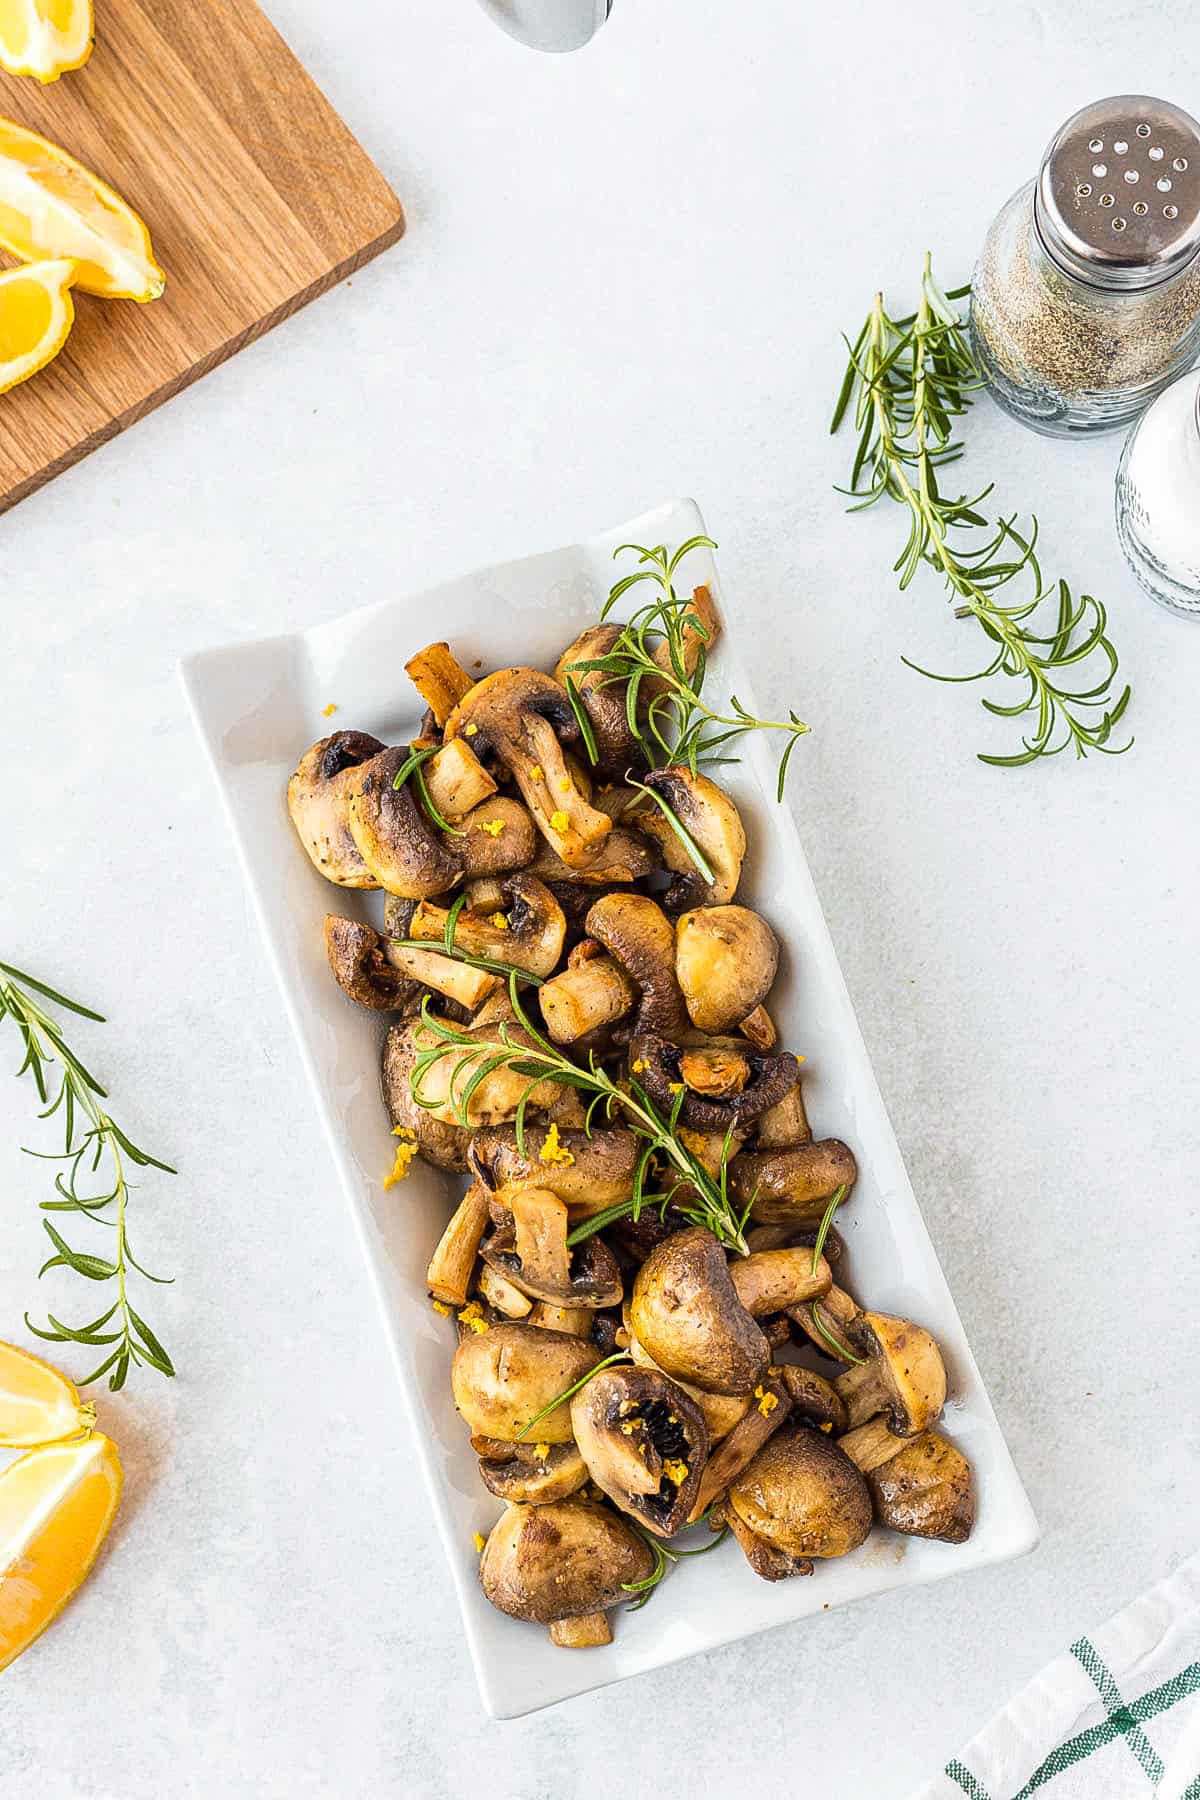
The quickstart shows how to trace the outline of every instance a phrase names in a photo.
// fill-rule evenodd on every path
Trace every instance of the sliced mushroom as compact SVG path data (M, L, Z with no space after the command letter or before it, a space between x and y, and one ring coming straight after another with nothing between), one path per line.
M359 921L328 913L324 922L324 941L330 969L345 994L358 1005L376 1011L411 1011L418 1005L422 991L421 984L390 962L387 944L373 928Z
M710 1456L692 1504L689 1522L695 1522L716 1499L725 1493L729 1486L787 1418L791 1409L789 1393L781 1378L781 1371L771 1371L764 1379L742 1417Z
M612 893L597 901L587 913L587 934L601 943L640 991L636 1033L653 1033L675 1044L687 1035L690 1024L675 973L675 930L657 902L643 895Z
M610 1250L597 1235L587 1239L572 1253L566 1246L566 1204L545 1190L524 1187L511 1190L507 1199L513 1210L513 1224L498 1227L483 1247L484 1260L530 1297L572 1310L584 1307L597 1310L619 1304L624 1293L619 1268Z
M665 1373L717 1394L747 1394L762 1381L770 1360L769 1342L739 1300L725 1257L714 1236L700 1226L676 1233L651 1252L635 1278L630 1305L630 1326L655 1362Z
M634 1133L618 1128L595 1127L589 1135L581 1129L560 1129L550 1144L548 1127L527 1122L524 1132L524 1154L517 1143L515 1128L508 1126L477 1132L469 1148L471 1170L494 1194L529 1183L545 1188L567 1202L573 1220L578 1221L630 1198L641 1145Z
M722 906L733 900L737 889L746 847L745 833L734 802L707 776L692 773L685 765L672 765L649 773L645 784L660 794L705 857L714 877L711 883L702 875L666 818L656 807L638 814L638 827L656 840L667 867L676 873L662 901L672 913L699 906Z
M364 766L348 801L348 827L359 854L377 884L397 895L415 899L446 892L460 878L461 868L447 841L418 805L410 779L397 789L393 782L410 755L409 745L383 750Z
M427 1268L426 1286L436 1299L451 1305L466 1306L476 1259L488 1220L488 1196L481 1184L473 1182L446 1227Z
M480 1270L477 1278L479 1293L492 1309L506 1318L519 1320L530 1318L534 1303L507 1278L485 1262Z
M498 791L496 782L474 754L466 740L458 738L445 745L423 764L421 772L431 801L438 813L452 822L456 822Z
M621 626L600 623L585 629L563 652L555 668L555 679L566 688L568 682L573 684L591 724L597 752L596 768L603 776L620 777L633 759L636 743L627 715L626 700L627 683L614 679L608 672L578 666L608 655L619 637Z
M791 1555L767 1539L756 1534L725 1500L717 1500L707 1516L714 1527L720 1520L728 1525L752 1569L760 1578L773 1582L798 1576L812 1576L815 1565L810 1558Z
M570 883L591 886L609 886L634 883L662 866L656 847L636 832L617 827L604 840L587 866L571 866L545 841L528 864L529 872L557 887Z
M755 1130L755 1148L760 1151L797 1147L811 1141L812 1135L804 1105L800 1081L776 1105L758 1118Z
M646 1579L654 1567L652 1552L643 1538L608 1507L575 1499L544 1506L509 1506L490 1533L479 1565L483 1593L494 1607L513 1617L545 1625L586 1618L594 1628L594 1616L628 1599L628 1587ZM568 1633L557 1640L571 1642Z
M498 671L472 686L447 719L444 730L447 743L461 734L469 739L473 749L491 751L509 769L540 831L558 856L571 867L587 866L613 827L609 818L590 806L573 781L564 758L562 743L576 743L581 735L565 689L551 677L534 669L519 667Z
M527 1320L530 1324L541 1328L554 1330L584 1338L591 1338L597 1316L596 1310L579 1306L563 1305L553 1302L539 1300L533 1303ZM604 1346L600 1345L601 1352L607 1353Z
M357 770L385 749L383 744L371 735L355 731L339 731L317 742L305 754L288 783L287 800L291 820L304 849L319 872L338 885L356 889L373 889L379 885L360 855L350 831L349 810L351 796L361 779Z
M568 1046L623 1017L631 1011L636 997L634 988L618 964L609 956L601 954L580 960L543 984L538 993L538 1000L548 1034L554 1042Z
M729 1164L730 1186L734 1197L743 1205L751 1203L750 1217L760 1223L818 1223L830 1199L840 1186L852 1187L857 1175L857 1165L851 1150L841 1141L831 1139L801 1144L788 1149L761 1151L742 1150Z
M770 991L778 967L779 943L769 925L756 913L740 905L710 905L684 912L676 922L676 973L693 1025L709 1034L731 1031L753 1014Z
M520 1323L495 1323L482 1333L469 1333L459 1343L452 1363L451 1382L456 1406L473 1433L515 1443L531 1425L530 1442L567 1443L572 1437L569 1403L560 1404L540 1419L536 1416L601 1361L599 1350L582 1339Z
M728 1265L729 1274L740 1302L755 1319L810 1301L828 1292L832 1282L832 1273L824 1256L815 1257L808 1247L760 1251L733 1259Z
M496 1454L481 1455L479 1469L484 1485L497 1497L509 1502L536 1505L552 1504L565 1499L585 1486L589 1478L588 1468L575 1443L548 1445L505 1444L498 1440L486 1440L495 1447Z
M696 1498L708 1453L707 1431L701 1411L682 1389L659 1373L642 1368L614 1367L595 1375L571 1401L572 1432L593 1480L618 1506L660 1537L670 1537L687 1522Z
M939 1433L929 1429L914 1438L898 1437L879 1416L841 1437L840 1446L867 1478L878 1521L889 1529L908 1535L960 1543L969 1537L976 1515L971 1465L959 1449Z
M794 1305L788 1308L789 1317L798 1324L821 1353L826 1356L834 1356L846 1363L852 1363L855 1353L849 1341L849 1331L861 1315L861 1310L852 1296L836 1284L832 1284L827 1293L811 1301Z
M743 1086L722 1098L709 1098L688 1086L688 1067L694 1071L708 1067L700 1051L684 1051L658 1032L642 1030L640 1012L638 1028L631 1046L640 1065L640 1079L650 1097L668 1114L681 1085L685 1090L678 1117L689 1128L723 1135L731 1128L746 1128L778 1103L798 1080L798 1064L791 1053L762 1055L754 1051L741 1057L747 1071ZM731 1176L744 1159L740 1155L729 1164Z
M454 1001L468 1016L474 1014L501 985L500 977L434 950L404 944L388 943L384 951L388 961L414 983Z
M549 975L560 960L566 927L565 916L548 887L527 873L517 873L500 882L501 902L486 915L472 907L464 908L455 919L452 943L456 948L478 957L503 962L541 978ZM443 944L449 919L448 910L423 900L412 915L410 936Z
M698 1406L704 1418L711 1447L730 1433L750 1409L752 1402L750 1395L735 1396L714 1394L674 1377L675 1382ZM633 1332L629 1332L627 1349L634 1362L642 1367L657 1370L658 1366Z
M832 1558L847 1554L864 1541L872 1524L871 1499L865 1480L852 1461L826 1435L792 1424L775 1435L731 1483L726 1498L726 1513L734 1512L755 1535L792 1558Z
M436 642L419 651L405 663L405 670L428 706L438 727L443 727L454 708L474 684L474 678L462 667L446 642Z
M538 840L537 828L527 809L510 796L499 794L480 803L459 821L461 836L451 839L465 881L474 881L526 868L534 857Z
M766 1051L774 1048L778 1039L778 1034L773 1020L765 1007L760 1004L738 1024L738 1030L757 1050Z
M912 1438L928 1428L940 1413L946 1398L946 1375L941 1353L931 1334L908 1320L868 1310L860 1315L846 1332L854 1349L864 1360L840 1376L834 1385L846 1406L851 1429L882 1413L894 1435Z
M381 1073L384 1098L393 1126L406 1128L414 1133L419 1153L423 1159L441 1168L456 1172L466 1170L471 1133L454 1123L435 1119L413 1100L410 1084L416 1057L414 1034L420 1024L420 1020L412 1019L390 1028L385 1039Z

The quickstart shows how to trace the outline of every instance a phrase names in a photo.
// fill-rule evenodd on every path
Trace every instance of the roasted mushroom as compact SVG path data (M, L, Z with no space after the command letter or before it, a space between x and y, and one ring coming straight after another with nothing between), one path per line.
M863 1542L872 1524L871 1500L865 1479L851 1460L827 1436L802 1426L789 1426L774 1436L730 1484L726 1499L726 1515L735 1514L752 1535L792 1559L829 1558L844 1556Z
M474 754L466 740L459 738L445 745L424 763L421 771L432 807L444 818L454 824L498 791L496 782Z
M550 975L560 959L565 935L565 916L550 890L540 881L523 871L498 882L499 898L486 914L472 905L459 912L455 920L452 941L454 947L476 957L502 962L541 978ZM413 913L408 935L416 939L443 945L449 921L448 910L423 900Z
M304 849L320 874L339 885L356 889L373 889L379 885L360 855L350 831L349 816L350 799L360 780L359 768L385 749L382 742L366 733L341 730L317 742L305 754L288 784L287 799L290 817Z
M613 827L610 818L591 807L575 785L564 758L562 744L578 742L581 733L565 689L548 675L530 668L509 668L486 677L470 689L445 722L444 733L447 743L462 734L476 751L490 751L509 769L540 831L562 861L572 868L589 864Z
M750 1202L750 1217L759 1223L818 1223L830 1199L840 1186L851 1187L857 1176L857 1165L851 1150L839 1140L829 1139L770 1150L743 1150L729 1162L730 1190L742 1206Z
M471 1184L444 1231L426 1271L426 1285L437 1300L450 1305L464 1306L467 1301L476 1259L488 1219L488 1195L480 1183Z
M328 913L324 925L324 940L330 969L345 994L358 1005L371 1010L408 1012L420 1004L422 985L391 961L388 943L371 927L359 921Z
M756 1388L753 1400L741 1418L711 1453L692 1503L689 1521L694 1522L723 1494L773 1434L784 1424L791 1410L790 1394L781 1377L782 1371L772 1370Z
M531 1442L567 1443L572 1437L569 1403L560 1404L542 1418L537 1416L601 1360L599 1351L581 1338L515 1322L491 1325L484 1333L470 1333L459 1342L453 1361L451 1378L455 1404L473 1433L514 1443L532 1425Z
M640 991L636 1034L652 1033L671 1043L681 1043L691 1027L675 972L675 931L655 900L637 894L613 893L598 900L588 912L586 923L587 935L601 943Z
M569 682L574 686L591 724L597 753L596 766L598 774L612 779L621 777L635 758L636 742L629 723L626 704L626 682L612 680L607 671L582 669L576 665L607 656L620 636L620 626L601 624L586 628L560 656L554 672L556 679L565 689Z
M480 1563L480 1578L486 1598L501 1611L513 1617L549 1626L556 1643L569 1647L612 1641L604 1612L628 1598L628 1588L646 1579L653 1569L653 1554L644 1539L607 1507L574 1499L550 1505L508 1507L489 1535Z
M663 905L672 913L699 906L722 906L731 901L736 893L746 846L745 833L735 804L715 783L683 765L674 764L648 773L645 784L661 795L705 857L714 877L711 883L702 875L666 818L657 808L648 808L637 816L638 827L656 840L668 868L676 873L663 898Z
M595 1126L590 1134L580 1129L559 1129L552 1144L548 1127L530 1122L524 1129L524 1151L518 1146L515 1129L509 1125L474 1133L469 1152L471 1170L494 1193L524 1185L543 1187L567 1202L573 1219L580 1220L629 1199L642 1146L631 1131Z
M798 1066L794 1054L763 1054L754 1051L736 1052L718 1048L719 1058L736 1069L734 1079L725 1079L727 1091L723 1097L709 1097L719 1084L713 1079L714 1047L688 1052L655 1031L644 1030L640 1019L631 1047L640 1066L640 1079L650 1097L669 1114L680 1085L685 1089L678 1118L687 1128L723 1135L732 1128L745 1128L777 1104L798 1081ZM735 1172L740 1156L730 1162L731 1175Z
M461 876L461 867L444 835L432 824L419 805L410 780L397 789L393 782L410 755L409 744L383 750L365 765L350 797L348 813L349 830L359 854L377 884L397 895L415 899L446 892Z
M878 1521L889 1529L908 1535L959 1543L967 1540L974 1522L975 1504L971 1466L960 1450L941 1434L929 1429L914 1437L900 1437L890 1431L883 1417L876 1417L840 1438L840 1447L866 1476Z
M516 1021L504 992L494 995L467 1026L459 1028L466 1042L455 1046L422 1071L420 1083L421 1109L432 1119L475 1127L502 1124L515 1117L523 1100L529 1106L565 1123L582 1122L582 1109L576 1091L548 1079L531 1083L528 1075L517 1072L510 1062L497 1063L496 1050L534 1042ZM412 1025L412 1042L418 1052L445 1042L418 1019ZM507 1044L499 1036L503 1027Z
M480 1455L480 1476L488 1490L505 1501L533 1505L548 1505L565 1499L586 1485L590 1474L576 1444L516 1444L476 1437L471 1443Z
M696 1498L708 1453L707 1431L701 1411L682 1389L659 1373L642 1368L616 1367L601 1371L576 1393L570 1405L573 1435L593 1480L618 1506L660 1537L670 1537L687 1522Z
M758 914L740 905L708 905L682 913L676 923L676 974L693 1025L710 1035L731 1031L753 1014L770 991L778 967L779 945L772 929Z
M564 885L581 885L587 887L609 887L632 884L660 868L661 862L656 847L634 831L615 828L599 847L587 866L570 866L545 840L527 866L530 872L557 889Z
M554 1042L568 1046L613 1023L631 1011L636 997L634 987L615 960L606 954L595 940L586 939L571 951L566 969L543 984L538 993L538 1001L548 1033Z
M727 1266L738 1300L749 1314L757 1319L809 1301L828 1292L832 1282L831 1269L823 1256L815 1256L807 1246L761 1251L735 1258Z
M619 1270L612 1252L598 1236L589 1237L573 1253L567 1246L567 1204L544 1188L519 1187L497 1197L511 1208L512 1223L498 1228L483 1247L483 1261L532 1298L565 1308L598 1310L620 1304L624 1292Z
M794 1363L784 1363L776 1372L782 1380L796 1418L840 1436L847 1428L847 1413L845 1405L833 1385L818 1373Z
M846 1332L852 1346L863 1360L839 1377L834 1386L846 1406L849 1425L852 1429L881 1413L895 1436L909 1438L923 1432L938 1417L946 1398L946 1374L940 1350L929 1332L907 1320L879 1312L862 1312Z
M710 1447L728 1435L745 1415L752 1404L750 1395L728 1395L714 1394L676 1377L672 1377L674 1384L682 1389L698 1406L705 1421ZM663 1373L633 1332L627 1331L628 1351L634 1362L640 1366Z
M436 726L442 727L457 704L474 684L474 678L462 667L445 641L430 644L415 654L405 664L405 670L429 708Z
M433 1118L425 1108L417 1105L410 1090L417 1049L414 1037L420 1025L420 1020L411 1019L390 1028L385 1038L381 1075L384 1099L394 1128L412 1131L423 1159L443 1169L460 1172L466 1169L471 1133L453 1122Z
M651 1252L637 1274L631 1295L630 1324L656 1365L668 1374L717 1394L747 1394L762 1381L770 1360L770 1347L760 1328L741 1304L725 1256L712 1233L701 1227L692 1227L671 1237Z

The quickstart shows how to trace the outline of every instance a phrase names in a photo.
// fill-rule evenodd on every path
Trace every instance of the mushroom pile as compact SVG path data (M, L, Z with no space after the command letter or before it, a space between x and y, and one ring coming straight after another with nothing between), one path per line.
M732 1533L754 1573L770 1581L812 1573L816 1561L853 1552L873 1527L957 1544L971 1531L975 1507L968 1461L936 1427L947 1392L936 1342L915 1322L860 1307L845 1285L844 1244L832 1220L857 1179L852 1150L809 1129L796 1054L781 1050L768 1004L780 950L768 921L736 899L747 842L736 805L711 778L685 763L648 766L637 724L655 697L613 674L618 625L587 629L548 672L509 667L474 678L444 643L429 645L405 665L426 706L419 738L395 747L356 730L338 730L306 751L287 788L290 817L312 864L334 885L385 894L380 927L331 912L323 932L331 973L351 1002L391 1017L383 1046L382 1090L399 1147L389 1186L416 1155L467 1182L427 1268L432 1304L458 1327L449 1380L486 1488L504 1507L481 1548L481 1586L492 1605L572 1648L611 1642L610 1610L648 1594L694 1526ZM686 603L690 662L719 630L710 592L700 587Z

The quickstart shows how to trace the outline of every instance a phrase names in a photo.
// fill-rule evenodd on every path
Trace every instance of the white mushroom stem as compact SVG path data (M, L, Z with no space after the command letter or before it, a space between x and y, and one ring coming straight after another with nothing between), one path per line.
M539 1300L533 1304L528 1316L528 1324L586 1339L590 1337L594 1318L592 1309L580 1307L560 1306L553 1303Z
M738 1031L758 1050L764 1052L772 1050L777 1042L777 1031L773 1020L765 1007L761 1004L739 1022Z
M572 868L591 863L613 827L607 815L592 807L573 782L554 729L548 720L531 713L523 721L524 737L530 749L530 760L514 761L513 773L528 808L554 853Z
M569 968L543 985L538 994L539 1003L550 1038L558 1044L571 1044L588 1033L622 1017L632 1009L636 996L633 986L615 961L607 956L598 956Z
M446 642L438 642L427 646L412 656L404 665L406 672L433 713L438 725L443 726L452 711L475 683L475 679L459 663Z
M500 985L499 977L433 951L386 942L384 949L385 958L392 966L439 993L455 1000L473 1013Z
M864 1474L868 1474L896 1456L911 1445L913 1440L894 1435L882 1417L874 1417L864 1424L846 1433L838 1440L839 1446Z
M553 1622L549 1628L549 1634L554 1644L559 1647L578 1648L603 1646L612 1642L612 1633L607 1614L601 1611Z
M473 1182L445 1229L426 1271L426 1285L437 1300L450 1305L465 1305L477 1254L489 1216L488 1193L481 1183Z
M709 1458L705 1466L689 1521L694 1523L708 1507L748 1465L756 1453L788 1416L791 1409L790 1397L778 1376L769 1376L761 1385L753 1406L746 1411Z
M463 739L454 739L443 747L423 765L422 772L430 799L435 809L448 820L456 822L497 791L497 784Z
M509 1318L524 1319L532 1312L532 1301L503 1275L485 1263L481 1268L478 1280L479 1293L496 1311Z
M720 632L720 619L711 591L707 585L699 585L694 589L691 599L681 611L680 620L684 668L689 677L694 673L702 647L710 655ZM673 674L669 648L665 641L653 651L653 659L663 671ZM669 691L668 684L651 679L644 682L641 691L641 698L648 703L655 692ZM696 621L704 631L692 629L689 621Z
M798 1082L776 1105L762 1114L757 1123L756 1140L758 1148L763 1150L788 1148L811 1141L812 1136L803 1101L800 1084Z
M534 1187L519 1187L500 1192L498 1199L512 1211L514 1226L514 1248L524 1275L541 1286L568 1289L570 1281L570 1252L567 1246L568 1214L566 1203L548 1190Z
M832 1270L823 1256L814 1259L810 1248L800 1247L756 1252L747 1257L734 1259L729 1265L729 1272L741 1304L752 1317L761 1317L803 1304L828 1292L832 1284Z

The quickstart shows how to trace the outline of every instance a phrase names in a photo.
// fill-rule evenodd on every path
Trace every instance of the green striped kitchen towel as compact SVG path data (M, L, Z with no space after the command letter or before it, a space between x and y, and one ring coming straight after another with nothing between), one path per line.
M1200 1553L1041 1671L913 1800L1023 1800L1043 1793L1046 1800L1200 1800Z

